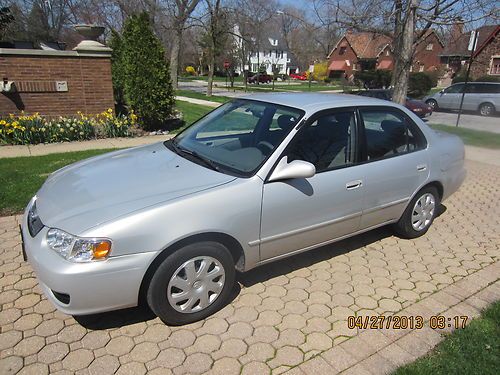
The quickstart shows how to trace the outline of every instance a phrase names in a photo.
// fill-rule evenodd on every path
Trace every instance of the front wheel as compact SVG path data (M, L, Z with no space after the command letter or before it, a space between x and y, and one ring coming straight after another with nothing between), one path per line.
M235 269L233 259L227 248L219 243L206 241L188 245L176 251L165 259L160 265L152 277L147 293L147 301L152 311L165 323L171 325L181 325L191 323L206 318L225 306L229 299L235 280Z
M411 201L399 221L394 226L396 234L403 238L411 239L419 237L425 234L433 222L437 212L440 202L439 196L436 188L432 186L427 186L419 191Z
M430 106L431 108L432 106L432 110L435 111L438 109L438 105L437 101L433 99L430 99L426 101L426 104Z
M492 104L488 103L485 103L481 105L479 109L479 113L483 116L491 116L494 114L495 110L494 106Z

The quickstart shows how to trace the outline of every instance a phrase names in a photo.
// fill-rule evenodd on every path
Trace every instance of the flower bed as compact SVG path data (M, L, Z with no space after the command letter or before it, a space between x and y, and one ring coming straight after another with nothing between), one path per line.
M88 116L79 112L77 117L60 117L57 119L45 119L37 113L30 115L21 114L20 116L11 115L7 118L0 119L0 143L17 145L28 144L49 143L87 140L99 138L127 137L133 135L137 128L137 117L133 112L128 115L114 115L112 109L108 110L94 116Z

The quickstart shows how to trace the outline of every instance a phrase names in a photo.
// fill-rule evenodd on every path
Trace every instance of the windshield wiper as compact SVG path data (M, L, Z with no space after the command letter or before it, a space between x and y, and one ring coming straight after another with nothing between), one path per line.
M172 140L171 144L175 150L179 152L184 153L193 157L202 162L211 169L216 171L220 171L220 168L214 163L210 160L200 155L195 151L184 148L178 144L175 140Z

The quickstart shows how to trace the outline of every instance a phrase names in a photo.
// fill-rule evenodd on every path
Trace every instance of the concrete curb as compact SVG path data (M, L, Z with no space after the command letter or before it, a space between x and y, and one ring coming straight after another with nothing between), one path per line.
M426 354L445 338L445 334L454 331L451 327L440 330L429 328L429 320L431 316L442 316L453 319L454 316L468 316L468 322L479 316L481 311L490 304L500 299L500 262L496 262L482 269L398 312L395 316L422 316L424 320L424 329L404 329L398 330L390 329L362 330L359 334L284 373L288 375L323 374L350 374L354 375L375 374L390 374L399 367L411 362Z

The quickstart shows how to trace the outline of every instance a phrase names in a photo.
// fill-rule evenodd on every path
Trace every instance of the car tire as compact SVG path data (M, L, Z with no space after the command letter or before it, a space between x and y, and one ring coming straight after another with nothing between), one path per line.
M413 197L400 219L394 226L394 230L399 237L409 239L420 237L426 233L432 224L438 212L438 209L440 205L440 199L437 189L433 186L427 186L422 189Z
M203 319L211 315L226 305L230 298L235 280L235 268L233 258L225 246L217 242L205 241L187 245L172 253L159 265L151 279L147 292L147 302L152 311L165 323L169 325L182 325L192 323Z
M432 110L435 111L439 108L437 101L433 99L430 99L426 101L426 104L432 107Z
M481 116L492 116L495 112L495 108L492 104L488 103L482 103L479 108L479 112Z

